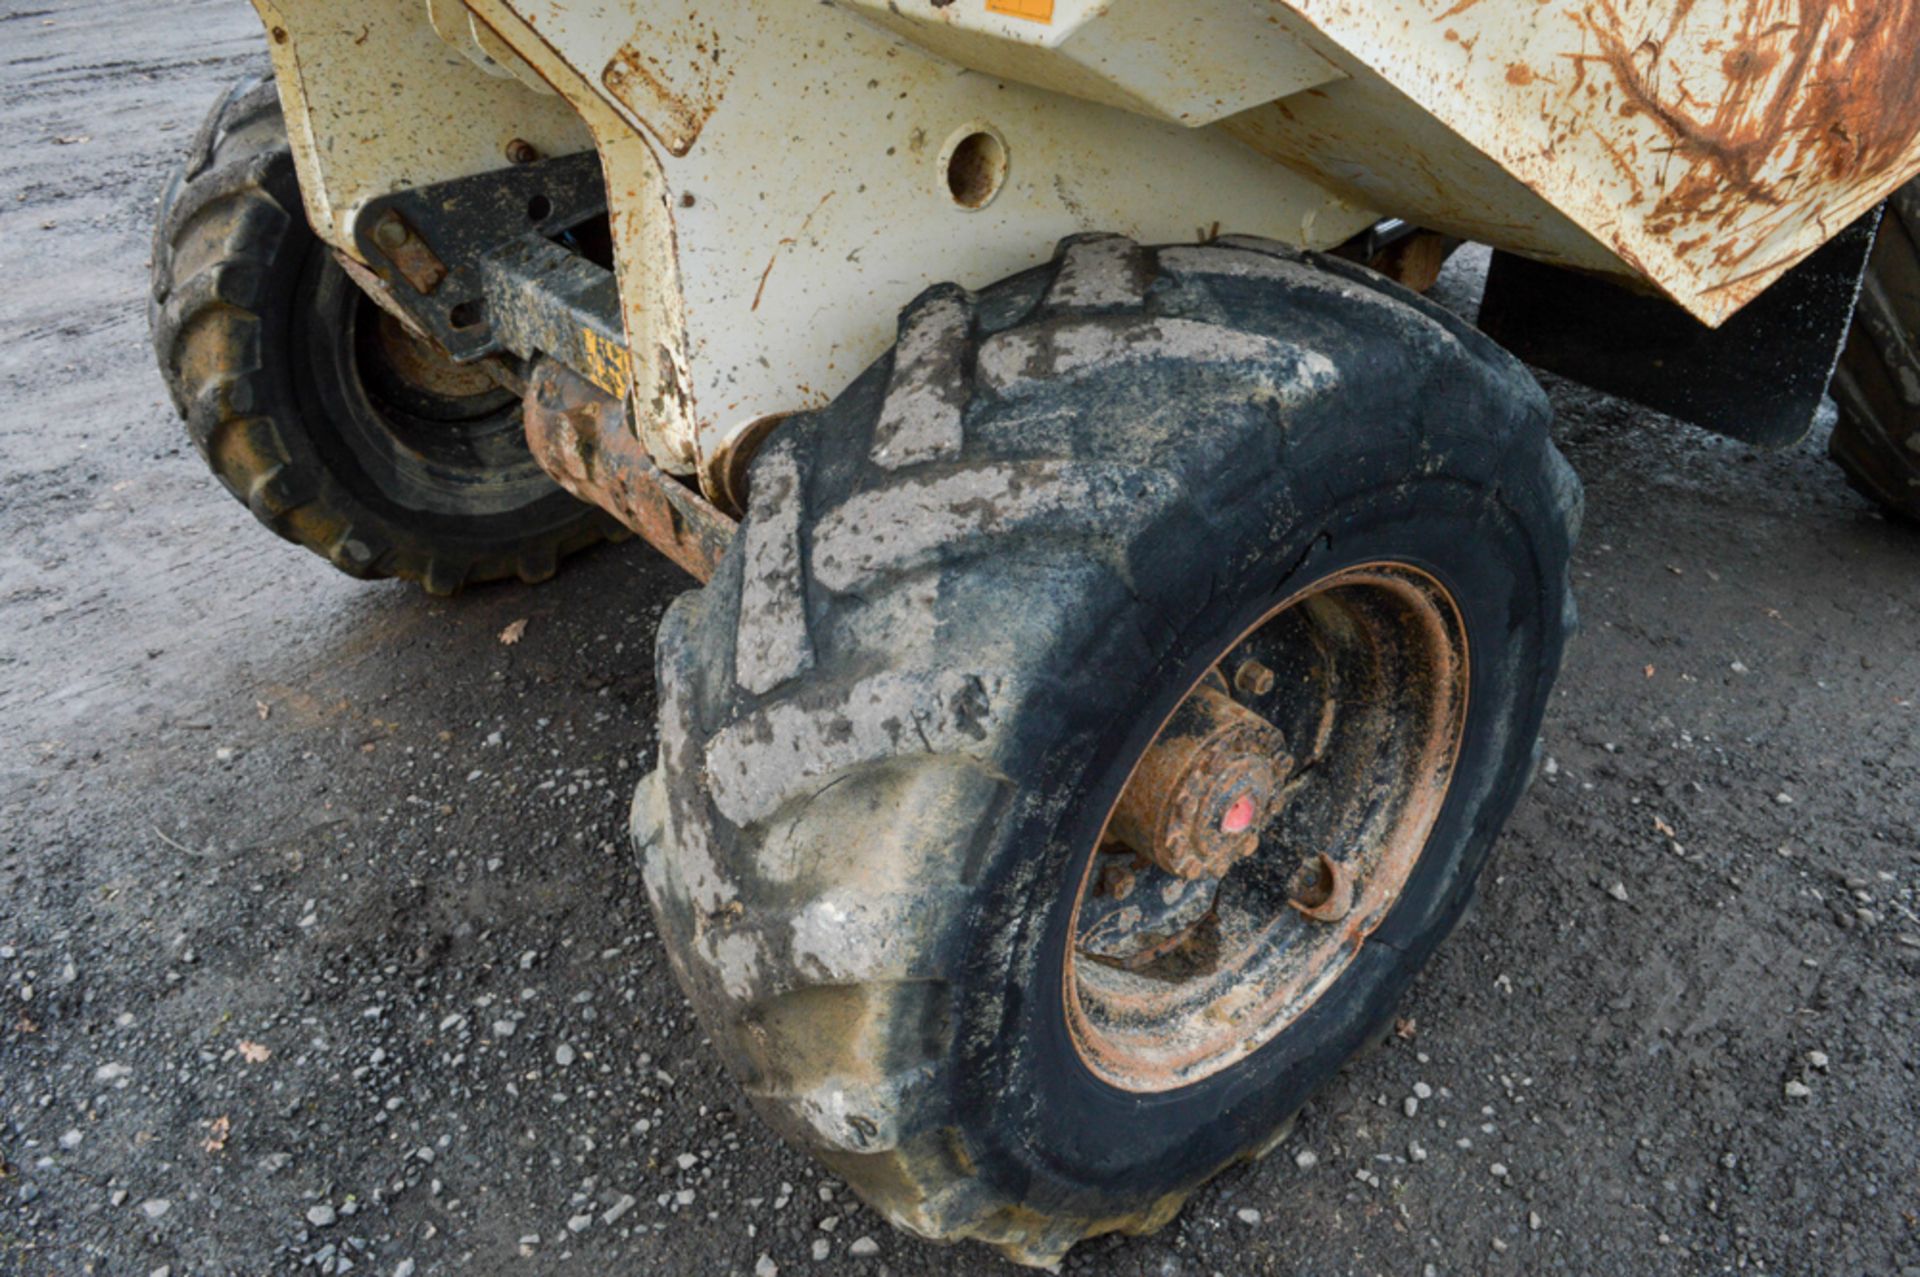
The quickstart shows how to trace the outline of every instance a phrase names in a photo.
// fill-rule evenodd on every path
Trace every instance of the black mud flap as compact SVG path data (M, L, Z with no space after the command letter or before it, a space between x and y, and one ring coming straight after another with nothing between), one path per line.
M1478 324L1489 336L1532 365L1752 445L1786 447L1803 440L1828 402L1827 391L1847 336L1883 210L1878 207L1809 257L1721 327L1709 328L1663 297L1633 291L1607 281L1500 252L1494 253Z

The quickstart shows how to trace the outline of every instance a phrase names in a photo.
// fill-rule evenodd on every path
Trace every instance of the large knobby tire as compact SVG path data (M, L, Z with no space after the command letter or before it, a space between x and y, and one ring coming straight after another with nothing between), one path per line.
M1573 615L1567 578L1580 486L1548 438L1549 407L1527 372L1463 322L1358 267L1251 239L1151 250L1121 238L1070 239L1052 264L977 293L936 287L904 313L898 347L829 407L786 426L755 463L743 532L709 587L676 601L660 632L661 768L635 801L646 882L675 969L711 1038L761 1113L896 1223L927 1238L979 1238L1024 1263L1051 1264L1085 1236L1158 1228L1206 1178L1273 1145L1309 1095L1386 1024L1407 985L1464 909L1498 830L1521 794ZM1076 897L1116 796L1162 722L1233 637L1303 589L1390 561L1446 588L1472 655L1454 768L1411 878L1333 985L1265 1044L1194 1082L1155 1090L1116 1084L1095 1067L1069 1025L1065 990Z
M546 580L566 555L622 533L611 516L578 502L540 471L525 443L518 401L477 369L461 369L409 334L359 291L307 224L275 85L269 77L239 83L213 110L161 201L153 260L152 334L162 374L196 446L218 478L265 526L359 578L408 578L444 595L468 584L501 579Z
M1832 386L1840 414L1828 449L1855 489L1894 515L1920 524L1920 182L1901 189L1888 204L1870 261L1852 328Z

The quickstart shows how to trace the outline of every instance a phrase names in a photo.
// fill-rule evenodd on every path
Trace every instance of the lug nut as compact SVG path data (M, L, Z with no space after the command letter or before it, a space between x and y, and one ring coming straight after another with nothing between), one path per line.
M533 145L524 139L515 138L506 146L506 155L510 162L517 165L522 165L534 162L540 158L540 153Z
M1102 875L1101 884L1105 894L1115 900L1125 900L1131 895L1136 884L1136 874L1132 868L1116 862L1108 865Z
M1293 891L1289 904L1305 917L1316 921L1330 923L1342 921L1352 911L1356 889L1354 877L1346 867L1322 853L1313 867L1302 870L1305 880Z
M1259 661L1250 659L1239 666L1234 678L1234 686L1243 694L1253 696L1265 696L1273 690L1277 680L1276 676L1272 670Z

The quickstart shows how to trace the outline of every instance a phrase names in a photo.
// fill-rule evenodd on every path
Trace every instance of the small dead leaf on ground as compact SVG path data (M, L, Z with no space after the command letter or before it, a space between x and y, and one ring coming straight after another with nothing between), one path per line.
M202 1143L204 1152L213 1153L224 1150L230 1133L230 1118L223 1115L207 1123L209 1135Z
M504 645L510 646L519 643L523 637L529 623L527 618L521 618L508 625L499 635L499 641Z
M272 1053L270 1048L263 1044L248 1040L241 1040L238 1044L238 1052L246 1062L252 1064L262 1063L269 1059Z
M1678 837L1676 831L1662 818L1655 816L1652 821L1657 832L1670 839Z
M1411 1017L1396 1018L1394 1029L1396 1036L1402 1040L1412 1040L1417 1034L1417 1021Z

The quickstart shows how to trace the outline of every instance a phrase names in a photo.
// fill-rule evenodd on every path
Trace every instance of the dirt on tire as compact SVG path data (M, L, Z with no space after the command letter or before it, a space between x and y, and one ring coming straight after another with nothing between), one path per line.
M831 406L783 427L756 462L742 533L708 588L675 604L660 635L664 812L645 856L661 935L715 1044L761 1112L901 1226L922 1236L986 1240L1022 1263L1051 1267L1085 1237L1158 1230L1211 1174L1262 1154L1340 1063L1390 1020L1401 992L1457 918L1530 769L1537 726L1575 616L1565 574L1581 511L1579 484L1547 437L1548 406L1529 373L1458 318L1358 267L1253 238L1153 249L1113 235L1070 238L1050 265L975 292L938 285L905 309L898 345ZM1259 1052L1145 1101L1091 1076L1069 1042L1060 976L1077 891L1115 793L1145 740L1236 633L1315 580L1401 557L1448 581L1468 632L1478 635L1457 776L1404 897L1357 939L1341 980ZM1334 689L1285 729L1303 743L1362 712L1326 707L1381 695Z

